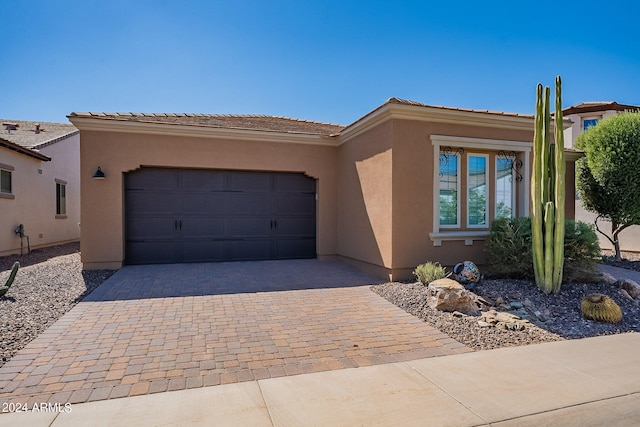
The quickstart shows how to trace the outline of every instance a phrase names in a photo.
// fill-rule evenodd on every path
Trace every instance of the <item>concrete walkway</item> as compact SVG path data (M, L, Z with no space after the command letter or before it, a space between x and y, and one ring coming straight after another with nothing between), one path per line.
M90 422L91 426L196 426L324 426L380 425L453 426L640 426L640 364L636 361L640 350L640 333L617 335L541 344L372 366L269 379L134 397L71 405L66 412L15 413L0 416L0 426L83 426Z

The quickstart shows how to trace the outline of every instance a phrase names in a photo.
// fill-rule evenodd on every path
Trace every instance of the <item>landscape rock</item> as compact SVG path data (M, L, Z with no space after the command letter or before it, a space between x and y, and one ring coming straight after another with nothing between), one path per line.
M640 285L634 281L629 279L622 279L615 282L614 285L618 286L621 289L625 291L634 299L640 299Z
M612 285L616 283L617 279L612 275L606 272L602 272L601 280L606 283Z
M432 308L442 311L453 312L457 311L469 315L478 315L480 311L476 303L476 295L468 291L460 284L454 280L445 278L431 282L428 286L430 296L428 300L428 305Z

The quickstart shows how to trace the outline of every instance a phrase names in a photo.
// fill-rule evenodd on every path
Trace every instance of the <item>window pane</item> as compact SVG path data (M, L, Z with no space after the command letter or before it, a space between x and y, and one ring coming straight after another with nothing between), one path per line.
M0 192L5 193L12 193L12 184L11 180L12 176L10 171L2 170L0 172Z
M468 222L470 226L487 225L487 214L486 210L487 202L487 158L483 156L469 156L468 163L469 172L468 177Z
M66 185L58 183L56 185L56 214L61 215L66 215Z
M583 130L585 130L585 131L591 127L595 126L597 124L598 120L599 119L587 119L583 120Z
M513 216L513 197L514 193L513 174L512 170L513 160L502 158L497 158L496 161L497 166L496 171L496 218Z
M439 192L439 211L440 224L445 226L458 225L458 155L448 155L440 154Z

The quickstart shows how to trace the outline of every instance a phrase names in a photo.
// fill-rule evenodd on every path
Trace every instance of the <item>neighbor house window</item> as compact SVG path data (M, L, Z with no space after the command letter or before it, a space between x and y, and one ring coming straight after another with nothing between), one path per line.
M441 227L459 227L459 189L460 185L459 172L459 155L455 154L450 154L440 153L439 184L439 219Z
M510 217L514 216L514 207L515 191L514 172L513 168L514 160L510 158L506 158L496 157L496 205L495 218Z
M0 169L0 193L12 194L12 174L11 170L4 169Z
M488 155L470 154L468 157L467 182L467 221L469 227L488 227Z
M597 118L591 118L589 119L584 119L583 122L583 131L585 131L594 126L598 123L599 119Z
M66 182L61 182L57 180L56 185L56 215L66 215Z

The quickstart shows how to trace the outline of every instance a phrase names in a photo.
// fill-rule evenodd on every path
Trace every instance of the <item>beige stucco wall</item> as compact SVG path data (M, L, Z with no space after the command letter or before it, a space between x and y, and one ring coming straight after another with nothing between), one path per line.
M334 146L208 138L81 130L81 162L82 200L81 221L82 227L81 248L84 267L88 269L105 268L121 268L124 258L124 225L123 184L124 173L138 169L142 166L267 171L303 172L317 180L318 201L317 206L317 252L319 257L331 257L336 255L336 151ZM95 180L91 178L99 165L106 176L106 180Z
M40 149L40 153L52 158L52 161L43 161L0 147L0 163L12 166L12 183L13 199L0 198L0 256L11 254L20 253L20 238L13 232L19 224L23 224L25 232L29 237L31 249L76 241L80 238L80 228L79 135L77 134ZM56 179L66 181L66 217L56 217ZM27 242L24 238L24 254L27 250Z
M344 260L381 277L389 277L392 267L392 215L393 211L392 170L392 121L387 121L347 141L340 146L337 153L338 171L337 252Z

